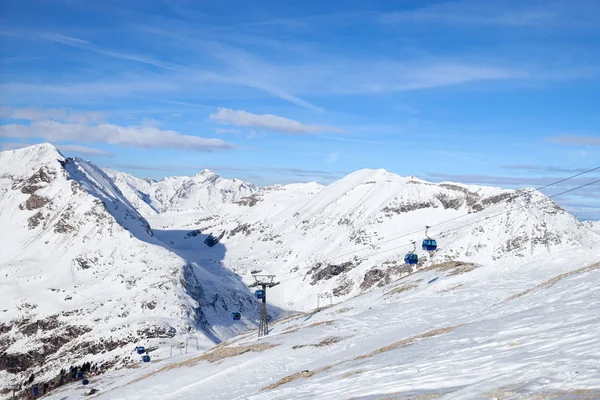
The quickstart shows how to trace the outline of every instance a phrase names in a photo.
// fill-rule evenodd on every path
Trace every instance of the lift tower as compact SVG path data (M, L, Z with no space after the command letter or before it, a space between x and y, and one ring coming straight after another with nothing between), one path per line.
M263 293L262 297L262 303L260 324L259 326L258 337L268 335L268 325L266 301L267 299L266 292L267 294L267 288L271 288L279 284L280 282L274 282L275 275L253 275L256 281L248 286L251 287L260 287Z

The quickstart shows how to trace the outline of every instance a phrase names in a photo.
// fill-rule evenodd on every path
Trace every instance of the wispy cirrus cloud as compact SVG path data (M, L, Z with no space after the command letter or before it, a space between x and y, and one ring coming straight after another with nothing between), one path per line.
M101 48L88 41L55 33L45 33L35 36L38 38L50 41L72 47L97 53L111 57L116 58L133 61L172 71L181 71L183 67L173 64L160 61L153 58L141 55L123 53Z
M219 134L242 134L243 132L242 130L236 129L232 129L218 128L214 131Z
M557 137L551 137L546 140L555 143L570 145L581 146L600 146L600 136L561 136Z
M412 22L417 23L448 24L465 26L478 26L483 25L505 27L529 27L533 28L554 27L592 27L593 15L600 10L597 2L585 0L578 1L576 8L571 1L563 0L555 0L542 3L530 0L506 0L501 2L470 0L461 0L439 3L404 11L381 13L376 17L383 23L393 24L408 23Z
M187 135L171 130L162 130L153 126L123 126L111 124L88 125L73 123L64 123L56 121L34 121L29 125L14 124L0 125L0 137L17 138L41 138L53 142L67 141L96 142L142 148L158 148L187 149L196 151L211 152L217 150L233 149L234 145L219 139L209 138Z
M5 106L0 106L0 117L19 120L38 121L48 119L86 124L86 123L97 122L103 122L105 119L105 113L94 111L76 111L63 108L53 108L43 109L31 107L21 108L16 108Z
M342 129L329 126L317 125L310 125L286 118L270 114L255 114L240 110L234 110L226 108L219 108L217 112L210 115L209 119L218 123L229 124L244 127L249 127L263 129L282 133L299 135L306 134L313 134L325 132L345 132Z
M505 166L501 166L501 168L509 170L527 171L546 172L569 173L574 173L583 172L589 169L584 168L567 168L555 166L528 165L507 165Z

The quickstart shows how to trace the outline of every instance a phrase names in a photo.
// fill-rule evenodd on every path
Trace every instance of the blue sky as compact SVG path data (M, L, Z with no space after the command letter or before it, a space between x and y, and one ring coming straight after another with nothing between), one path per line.
M225 176L250 180L258 184L318 181L325 184L359 168L380 168L437 182L446 180L506 187L540 186L600 164L600 0L415 1L343 1L327 2L142 0L0 0L0 147L8 149L43 141L55 143L66 155L76 155L139 176L189 175L208 167ZM600 189L597 185L555 200L582 219L600 219ZM600 173L585 175L544 191L552 194L599 178Z

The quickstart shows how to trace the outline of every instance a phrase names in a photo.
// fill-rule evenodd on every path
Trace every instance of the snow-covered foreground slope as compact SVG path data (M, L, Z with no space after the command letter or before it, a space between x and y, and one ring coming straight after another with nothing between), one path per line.
M49 389L75 379L70 368L90 362L100 371L127 364L132 356L132 349L138 344L146 346L153 358L169 355L171 344L193 337L194 349L198 338L200 348L205 349L256 324L258 308L248 290L236 275L220 266L226 249L220 245L210 248L205 245L193 257L185 258L186 252L196 249L206 236L193 232L154 232L146 221L128 201L108 176L92 164L79 159L64 158L53 146L46 144L0 153L0 323L0 398L8 397L9 389L28 381ZM181 243L177 246L162 242L161 237L181 236ZM244 319L234 325L230 315L231 311L243 311ZM197 264L198 259L207 259L207 264Z
M381 170L360 170L324 187L314 183L267 187L234 203L225 203L214 212L165 213L147 217L153 227L163 229L195 229L221 238L220 242L228 249L223 264L248 279L251 271L262 270L275 273L282 284L272 290L270 300L285 308L305 310L315 306L319 295L332 294L336 302L347 299L409 273L412 269L403 263L404 254L412 249L411 241L416 241L420 261L419 268L436 263L459 259L492 267L499 261L521 262L535 256L568 249L600 249L600 236L543 195L533 189L513 190L451 183L433 184L411 177L403 177ZM432 226L428 233L438 240L439 249L431 255L420 248L426 225Z
M493 267L448 263L425 269L383 287L318 312L298 315L273 325L269 336L259 339L251 332L236 337L198 357L158 361L149 365L138 364L138 368L114 372L92 382L92 387L100 391L97 399L159 399L168 400L198 398L209 400L260 399L539 399L591 399L600 397L600 289L600 256L581 249L537 256L523 262L502 262ZM72 386L48 398L79 399L84 388Z

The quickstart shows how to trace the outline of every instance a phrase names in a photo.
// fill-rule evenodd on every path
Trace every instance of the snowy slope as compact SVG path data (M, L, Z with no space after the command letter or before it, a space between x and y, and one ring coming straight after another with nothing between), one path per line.
M451 183L433 184L411 177L402 177L383 170L359 170L325 187L312 184L268 187L237 202L223 205L216 214L208 213L159 214L148 218L153 227L196 229L222 237L220 242L228 248L223 264L249 279L249 272L259 269L275 273L282 284L273 290L270 299L281 307L304 310L314 307L320 294L332 294L336 302L340 301L389 282L412 271L403 262L403 255L412 249L411 241L416 241L421 267L444 261L459 259L492 266L501 260L519 262L535 256L561 250L600 248L600 236L534 189L512 190ZM434 227L428 232L439 241L439 249L432 255L420 249L425 224Z
M600 234L600 221L585 221L584 224L590 229L599 234Z
M158 182L150 180L143 180L128 174L109 169L103 169L120 188L129 201L136 206L142 215L151 215L162 212L201 211L212 212L223 204L230 203L255 193L258 189L255 185L236 179L225 179L219 176L214 171L204 170L191 177L167 177Z
M591 399L600 397L600 326L600 285L600 256L580 249L536 256L524 262L507 262L495 268L465 264L443 264L423 270L383 287L318 312L298 315L274 324L268 337L257 339L254 332L243 334L200 356L161 361L126 371L117 371L92 382L93 387L100 391L98 399L131 400L151 398L165 400L200 398L208 400L297 399L547 399ZM49 398L79 399L84 392L81 387L71 386Z
M169 353L171 343L191 337L199 340L199 347L205 349L256 324L258 308L249 291L237 276L220 265L226 249L218 245L210 248L202 243L206 235L185 231L154 231L108 176L91 163L78 159L65 158L51 145L43 144L13 151L0 152L0 277L0 399L7 395L9 386L21 383L34 373L34 382L51 387L74 379L60 371L92 361L100 371L129 363L134 345L142 344L149 348L153 357L162 357ZM232 324L230 311L242 311L245 317L240 323ZM181 242L177 246L161 241L165 238L176 238ZM188 251L194 251L194 257L185 258Z

